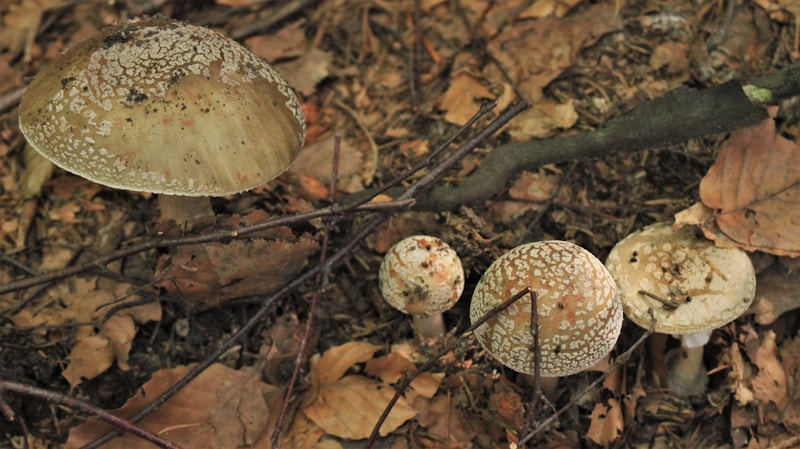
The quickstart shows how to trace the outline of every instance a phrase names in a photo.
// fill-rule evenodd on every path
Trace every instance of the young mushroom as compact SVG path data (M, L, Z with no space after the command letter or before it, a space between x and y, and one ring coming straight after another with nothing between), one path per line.
M616 284L600 260L582 247L563 241L539 241L515 247L495 261L482 276L474 291L470 309L470 319L473 323L527 287L534 291L537 304L540 356L539 373L543 380L574 374L592 367L606 357L617 341L621 328L623 315ZM475 330L474 334L481 345L502 364L520 373L535 376L534 338L531 326L532 304L530 295L525 295ZM554 386L554 379L549 379L549 384Z
M379 282L380 290L385 301L395 308L412 316L413 327L420 336L427 338L437 338L444 334L444 325L442 313L453 307L460 297L464 287L464 273L460 259L455 251L443 241L435 237L420 235L415 235L404 239L394 245L385 256L379 270Z
M712 242L698 236L692 226L675 229L668 223L657 223L632 234L620 241L610 252L606 265L619 286L625 315L632 321L643 328L651 328L650 310L655 316L655 332L672 335L681 340L681 347L667 354L666 385L676 393L683 396L701 394L707 389L708 377L703 361L703 347L709 340L712 331L733 321L747 310L755 295L755 273L749 257L740 249L715 247Z
M19 108L19 126L28 141L37 151L63 169L109 187L161 194L162 220L171 219L181 223L212 213L208 196L222 196L248 190L265 183L285 170L301 149L305 138L305 122L299 102L287 83L267 64L234 41L210 29L164 18L146 18L108 28L71 48L39 71L24 93Z

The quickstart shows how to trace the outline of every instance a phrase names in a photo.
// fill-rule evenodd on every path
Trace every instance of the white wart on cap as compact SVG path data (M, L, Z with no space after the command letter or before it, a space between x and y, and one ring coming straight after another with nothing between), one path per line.
M743 250L732 248L718 248L706 239L697 237L693 227L688 226L673 230L669 223L658 223L631 234L617 244L610 253L606 264L619 287L625 314L631 321L644 328L649 328L651 323L649 309L655 313L655 332L675 335L688 334L712 330L735 320L747 310L755 295L755 274L751 261Z
M21 129L29 143L43 155L62 168L96 182L115 188L183 196L220 196L244 191L265 183L285 170L302 147L305 136L305 123L299 102L285 81L266 63L232 40L210 29L166 19L150 18L112 27L76 45L40 71L28 87L21 101L19 112Z
M418 332L425 337L433 338L443 333L443 325L441 313L453 307L460 297L464 287L464 272L460 259L455 251L439 238L422 235L416 235L404 239L395 244L386 254L381 264L379 272L379 284L381 293L385 301L395 308L412 316Z
M622 323L622 310L616 285L603 264L587 250L568 242L560 241L541 241L518 246L496 260L483 275L474 292L470 310L470 318L473 323L501 304L526 288L536 292L541 359L539 367L541 376L554 377L567 376L592 367L608 354L617 341ZM534 374L534 342L531 330L531 317L532 305L530 296L526 295L476 329L474 334L483 347L502 364L520 373Z

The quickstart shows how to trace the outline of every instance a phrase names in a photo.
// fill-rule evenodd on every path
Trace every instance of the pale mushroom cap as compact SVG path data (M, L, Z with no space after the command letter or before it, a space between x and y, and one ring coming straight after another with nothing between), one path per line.
M185 196L220 196L244 191L265 183L285 170L302 147L305 136L305 124L300 104L288 85L270 66L234 41L210 29L166 19L143 19L107 29L73 47L40 71L28 87L19 105L20 127L30 145L61 168L110 187Z
M655 313L655 332L678 335L708 331L722 326L736 319L747 310L755 295L755 274L751 261L743 250L731 248L717 248L712 242L697 236L692 226L686 226L674 231L669 223L656 223L628 236L617 244L610 253L606 265L619 286L625 314L631 321L644 328L651 326L650 309ZM641 292L646 292L670 303L676 307L668 305Z
M562 241L543 241L525 244L514 248L496 260L486 271L476 286L470 309L470 319L473 323L502 303L528 287L536 292L541 356L540 371L541 376L558 377L576 373L596 365L615 345L621 329L623 313L616 285L601 261L585 249L571 243ZM521 373L534 374L534 342L531 330L531 295L526 295L476 329L474 334L483 347L495 358L506 366Z
M386 302L399 310L412 315L428 315L441 313L450 309L459 299L464 287L464 273L460 259L455 251L441 239L429 236L418 235L406 238L395 244L386 254L379 270L379 284L382 295Z

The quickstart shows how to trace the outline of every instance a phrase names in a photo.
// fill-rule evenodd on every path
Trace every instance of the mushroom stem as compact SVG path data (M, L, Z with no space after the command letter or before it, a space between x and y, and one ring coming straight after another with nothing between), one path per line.
M412 324L417 334L424 338L432 339L441 337L445 332L445 328L442 313L434 313L436 314L424 315L412 315Z
M667 374L666 383L667 387L680 396L687 396L701 394L705 392L708 382L708 377L706 368L703 362L704 346L710 338L710 331L682 335L682 343L681 347L670 352L667 356Z
M201 196L195 197L168 195L163 194L158 197L159 206L161 210L161 215L160 222L165 223L171 219L177 224L186 224L190 227L194 224L196 220L202 217L214 215L209 198Z

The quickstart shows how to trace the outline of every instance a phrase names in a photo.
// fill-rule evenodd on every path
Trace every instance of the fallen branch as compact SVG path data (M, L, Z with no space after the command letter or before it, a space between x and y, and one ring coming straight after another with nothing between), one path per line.
M721 85L701 90L682 87L641 105L624 115L611 120L599 130L544 140L538 140L502 145L494 149L474 172L456 186L438 186L416 202L414 209L439 211L454 210L461 206L478 204L503 191L516 175L525 170L530 170L542 165L589 157L599 157L615 153L667 147L703 136L729 132L754 125L769 117L763 103L770 103L800 95L800 61L775 74L754 80L749 85L763 90L758 99L750 99L739 81L731 81Z

